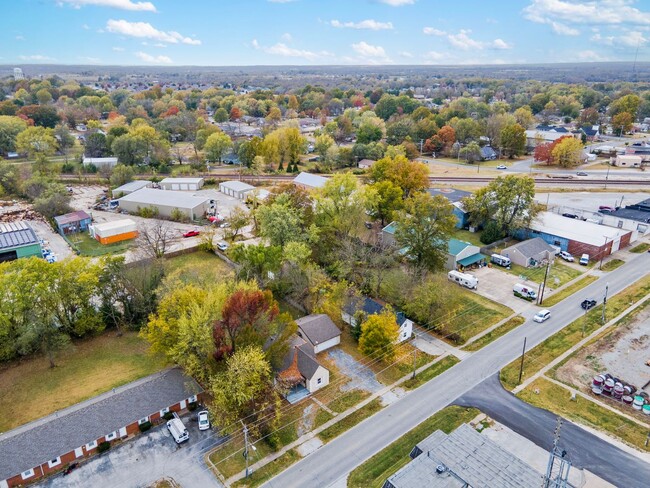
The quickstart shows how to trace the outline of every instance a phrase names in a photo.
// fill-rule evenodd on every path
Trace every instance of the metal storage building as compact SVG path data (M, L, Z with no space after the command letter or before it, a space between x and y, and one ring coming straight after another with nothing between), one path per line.
M324 186L328 179L324 177L317 175L304 172L301 172L294 178L293 183L298 186L308 190L312 189L321 188Z
M90 235L102 244L110 244L122 241L136 238L138 235L137 225L133 220L129 219L121 220L91 225L89 228Z
M244 200L249 192L255 190L255 187L251 185L244 182L238 181L228 181L220 183L219 187L219 191L225 194L236 198L240 200Z
M41 247L40 242L33 229L25 222L20 221L15 223L0 224L0 262L12 261L19 258L35 256L42 257Z
M160 187L165 190L188 191L192 191L199 190L204 184L204 178L164 178L160 183Z
M56 217L54 219L57 225L58 230L61 235L64 235L86 231L93 220L85 211L76 211Z
M120 208L130 213L136 214L141 209L149 207L157 211L161 217L171 218L174 209L180 210L188 219L193 220L201 217L211 208L212 202L208 197L201 197L179 192L144 188L119 199L119 204Z
M145 188L151 188L153 184L151 181L143 180L135 180L137 181L132 181L112 190L112 194L113 198L118 198L132 193L138 190Z

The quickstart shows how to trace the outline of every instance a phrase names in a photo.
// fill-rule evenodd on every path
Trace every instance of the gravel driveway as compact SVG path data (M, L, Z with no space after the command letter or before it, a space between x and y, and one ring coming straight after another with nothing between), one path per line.
M348 377L352 380L340 387L340 391L348 391L356 389L364 390L372 393L381 390L384 385L377 381L374 373L370 370L365 368L355 359L350 355L346 353L339 348L335 348L328 352L329 357L333 360L342 374Z

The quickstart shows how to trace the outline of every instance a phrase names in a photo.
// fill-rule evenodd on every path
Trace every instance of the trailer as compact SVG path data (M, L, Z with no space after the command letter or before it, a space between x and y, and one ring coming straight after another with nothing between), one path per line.
M448 279L460 285L470 289L476 289L478 285L478 280L475 276L466 273L462 273L458 271L453 270L448 272Z
M89 228L90 235L99 242L104 245L111 244L138 237L138 232L136 223L130 219L124 219L122 220L90 225Z

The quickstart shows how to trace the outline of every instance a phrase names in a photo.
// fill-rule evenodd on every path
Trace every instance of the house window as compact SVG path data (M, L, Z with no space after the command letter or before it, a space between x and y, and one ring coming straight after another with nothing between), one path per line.
M21 474L22 479L25 480L34 476L34 470L32 469L28 469L30 470L27 470L22 473Z
M169 408L166 408L160 411L160 416L164 416L168 411L169 413Z
M197 397L195 396L193 396L188 399L188 403L192 403L197 402Z
M322 378L318 378L317 380L317 384L321 384L322 382Z
M647 230L647 226L645 225L639 224L637 227L637 231L644 234Z
M62 463L60 457L55 458L55 459L48 461L48 465L51 469L52 468Z
M145 417L141 419L138 422L139 425L141 425L149 421L149 417Z
M86 446L85 445L87 451L89 451L96 448L97 446L97 442L96 440L89 443L87 443Z
M117 434L115 431L106 435L105 438L106 441L110 441L114 440L117 436Z
M623 221L621 220L619 220L617 226L618 228L622 228L623 226Z

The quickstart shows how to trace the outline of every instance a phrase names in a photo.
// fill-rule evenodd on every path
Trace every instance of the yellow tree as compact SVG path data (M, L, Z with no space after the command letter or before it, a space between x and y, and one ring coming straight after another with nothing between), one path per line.
M581 141L572 137L566 137L552 150L552 158L557 164L563 167L570 167L577 166L582 160L583 145Z
M395 352L395 343L398 339L399 329L396 320L395 314L390 310L386 310L380 314L376 314L369 316L367 320L361 324L361 334L359 340L359 350L364 354L375 359L381 359L388 362L394 358Z

